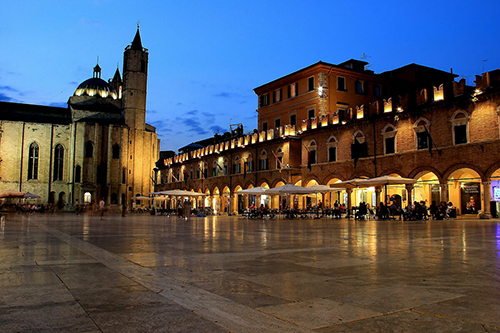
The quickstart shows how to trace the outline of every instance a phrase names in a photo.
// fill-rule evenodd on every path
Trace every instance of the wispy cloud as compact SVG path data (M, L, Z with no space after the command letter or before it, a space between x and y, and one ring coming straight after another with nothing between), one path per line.
M3 93L0 92L0 101L9 102L16 102L16 100L8 96Z
M229 92L221 92L214 95L215 97L224 98L237 98L241 96L235 93Z
M3 86L0 86L0 101L13 102L17 102L19 101L8 95L15 94L22 96L24 95L21 93L16 89L10 86L5 86L7 85Z
M212 129L213 133L220 132L218 133L223 133L227 131L227 129L223 128L218 125L213 125L215 126L211 126L210 129L211 131Z

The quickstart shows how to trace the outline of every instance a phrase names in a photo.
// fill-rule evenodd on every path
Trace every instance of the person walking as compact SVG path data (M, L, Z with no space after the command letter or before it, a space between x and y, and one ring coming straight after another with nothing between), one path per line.
M100 219L103 220L103 218L105 207L105 203L104 198L101 198L100 202L99 203Z

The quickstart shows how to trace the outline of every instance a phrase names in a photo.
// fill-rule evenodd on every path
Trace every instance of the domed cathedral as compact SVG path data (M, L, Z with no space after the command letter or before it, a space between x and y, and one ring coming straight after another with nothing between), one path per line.
M159 156L159 141L154 127L145 123L147 82L148 50L143 48L138 27L133 43L126 47L124 54L123 81L118 67L112 79L106 81L101 78L101 68L98 63L94 68L92 77L82 82L69 99L67 108L0 102L0 129L2 134L0 144L0 190L11 189L40 195L39 203L57 204L62 208L71 209L77 204L97 202L101 198L118 209L123 205L130 205L132 196L146 195L153 190L152 173Z

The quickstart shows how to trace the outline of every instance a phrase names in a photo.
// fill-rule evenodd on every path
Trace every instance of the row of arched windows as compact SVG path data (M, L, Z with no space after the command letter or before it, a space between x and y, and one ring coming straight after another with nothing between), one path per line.
M39 145L35 142L34 142L29 145L28 162L28 169L27 180L37 180L38 178L40 151ZM53 181L62 181L64 174L64 159L65 149L61 144L57 144L54 148L53 163L53 168L52 173L53 177ZM94 146L92 141L88 141L85 146L85 157L93 157L94 151ZM120 145L114 144L112 151L112 159L119 159L120 153ZM75 169L75 182L81 182L81 166L77 165Z
M40 157L39 152L39 148L38 143L34 142L29 146L28 167L28 174L27 176L28 180L34 180L38 179L39 159ZM64 160L64 148L61 144L57 144L54 149L53 162L53 180L58 181L63 180Z

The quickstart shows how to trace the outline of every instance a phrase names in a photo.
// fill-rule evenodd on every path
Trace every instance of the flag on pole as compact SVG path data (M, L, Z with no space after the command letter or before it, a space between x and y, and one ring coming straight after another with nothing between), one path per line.
M173 172L171 175L173 179L177 182L179 182L179 179L178 181L177 176L176 178Z
M304 144L303 142L302 144L306 150L307 152L307 167L309 170L310 173L312 170L312 165L311 160L310 151Z
M436 144L434 142L425 124L423 125L426 133L426 137L428 141L428 146L429 152L432 158L433 155L432 152L433 145L435 147L439 155L440 156L441 156L441 152L438 148Z
M280 174L282 170L282 164L280 160L277 156L273 150L272 153L274 156L277 162L277 165L279 169Z
M242 160L244 161L243 165L244 163L244 168L243 166L244 170L243 179L247 178L246 177L246 173L247 169L246 166L247 168L247 162L242 156Z

